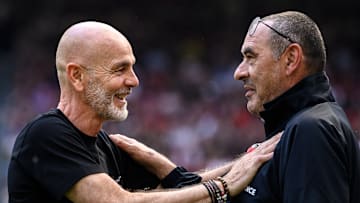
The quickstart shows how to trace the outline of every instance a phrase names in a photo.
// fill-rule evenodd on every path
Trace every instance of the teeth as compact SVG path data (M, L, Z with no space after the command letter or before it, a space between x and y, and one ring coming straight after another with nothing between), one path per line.
M123 100L123 99L127 98L125 97L131 93L127 91L120 91L114 95L116 97Z
M116 97L120 99L124 99L124 97L119 94L115 94L115 98Z

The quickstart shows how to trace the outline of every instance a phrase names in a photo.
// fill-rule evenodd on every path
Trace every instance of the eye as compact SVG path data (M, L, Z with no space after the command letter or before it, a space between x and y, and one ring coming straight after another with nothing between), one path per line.
M257 53L255 52L253 48L249 47L246 47L242 53L243 53L243 55L244 59L242 60L246 61L251 60L257 57Z
M123 73L124 70L125 72L126 67L125 66L122 66L118 67L112 70L113 73L119 74Z
M244 58L250 59L255 58L255 55L251 53L248 53L244 55Z

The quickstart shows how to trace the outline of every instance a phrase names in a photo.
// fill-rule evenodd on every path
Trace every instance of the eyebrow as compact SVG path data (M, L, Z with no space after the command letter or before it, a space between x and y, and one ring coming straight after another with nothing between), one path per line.
M256 54L253 48L251 47L245 47L242 51L243 55L250 54L256 55L254 54Z

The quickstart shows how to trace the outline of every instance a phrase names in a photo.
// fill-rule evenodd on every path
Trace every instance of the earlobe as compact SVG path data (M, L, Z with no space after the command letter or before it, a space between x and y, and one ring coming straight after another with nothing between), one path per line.
M303 55L302 49L300 45L295 43L288 46L290 47L287 48L286 61L286 75L288 75L288 76L294 73L297 69L300 66Z
M70 63L66 66L66 70L68 78L70 83L74 88L74 89L78 91L82 91L84 87L83 84L84 78L83 69L77 64L73 63Z

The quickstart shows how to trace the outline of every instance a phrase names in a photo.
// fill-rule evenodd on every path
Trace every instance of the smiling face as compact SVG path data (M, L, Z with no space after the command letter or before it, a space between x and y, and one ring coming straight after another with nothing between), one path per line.
M114 120L121 121L126 119L128 114L126 96L131 93L131 88L120 85L115 82L110 81L104 81L94 75L89 78L87 83L87 87L84 89L84 93L85 103L89 105L96 113L102 120Z
M257 28L256 32L251 36L246 36L242 48L243 61L238 66L234 74L234 78L237 80L241 80L244 82L245 96L248 99L247 108L250 113L257 115L264 110L263 104L271 101L284 92L283 81L285 80L284 61L281 56L279 60L275 58L270 47L269 37L271 30L264 25L260 23Z
M102 59L97 62L93 62L94 66L86 68L88 79L84 89L84 102L89 105L102 120L114 120L121 121L127 118L128 113L126 97L131 93L131 88L138 86L139 82L133 68L135 60L131 47L127 40L122 39L115 36L114 38L110 37L97 47L99 50L95 57Z

